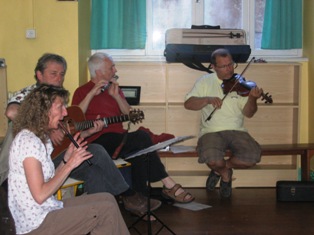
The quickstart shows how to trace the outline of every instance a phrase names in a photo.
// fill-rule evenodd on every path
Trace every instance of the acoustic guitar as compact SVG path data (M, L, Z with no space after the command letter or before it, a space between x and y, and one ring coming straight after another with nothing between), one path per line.
M88 129L94 126L94 120L86 120L83 112L79 106L71 106L67 108L68 115L63 119L64 126L67 126L69 129L69 131L73 136L76 132ZM108 125L121 122L125 122L129 121L134 124L140 122L144 119L144 115L143 111L137 110L131 110L128 115L124 115L109 117L101 118L96 120L101 120L105 123L104 128L108 127ZM65 136L60 145L53 145L54 149L51 155L51 158L54 159L60 154L66 150L71 142L71 140Z

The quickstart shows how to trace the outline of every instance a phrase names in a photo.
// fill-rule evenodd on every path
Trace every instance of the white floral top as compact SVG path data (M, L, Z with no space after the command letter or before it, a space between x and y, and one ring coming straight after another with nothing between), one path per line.
M51 141L44 145L42 141L29 130L23 130L17 134L12 143L11 146L9 158L9 166L10 168L8 178L9 187L8 196L9 207L15 222L16 232L18 234L22 234L27 233L39 227L49 212L55 210L63 208L63 203L52 196L43 203L41 205L36 202L32 196L27 183L23 166L23 162L25 158L32 157L36 158L37 160L41 162L45 182L49 181L54 176L55 170L54 165L51 159L50 155L53 149Z

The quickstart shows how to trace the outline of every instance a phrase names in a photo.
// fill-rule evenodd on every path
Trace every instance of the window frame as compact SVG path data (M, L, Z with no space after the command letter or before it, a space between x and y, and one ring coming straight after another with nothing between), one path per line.
M246 31L247 40L247 44L251 46L251 53L250 57L263 57L264 59L275 60L286 60L300 58L303 56L303 49L279 50L274 50L256 49L254 44L255 40L255 20L254 16L255 10L255 1L249 0L242 0L243 9L242 20L243 29ZM92 50L92 53L99 52L99 51L107 53L113 56L117 60L140 61L165 61L165 57L163 55L163 50L150 50L150 43L152 40L152 19L151 17L153 9L152 8L152 0L146 0L146 6L147 14L146 18L147 24L147 41L146 48L141 50L128 50L106 49ZM204 13L203 9L205 0L191 0L192 4L192 24L197 25L203 25Z

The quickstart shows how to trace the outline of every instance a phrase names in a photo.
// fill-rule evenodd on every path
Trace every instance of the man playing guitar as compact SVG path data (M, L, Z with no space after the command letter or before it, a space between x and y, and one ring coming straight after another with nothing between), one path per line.
M97 144L88 144L88 150L94 155L90 159L91 165L85 162L71 172L70 177L75 179L84 181L84 190L88 193L108 192L114 195L121 195L124 200L124 208L140 216L146 212L147 204L147 198L136 192L128 185L108 154L104 148ZM21 103L28 94L39 84L47 84L57 86L63 86L64 79L67 67L67 63L63 57L55 54L44 54L38 61L35 70L35 78L37 83L21 90L15 93L8 103L5 115L12 121L16 117ZM95 120L92 127L82 131L80 136L84 138L98 132L104 128L104 122L101 120ZM64 137L62 130L57 130L51 133L51 139L54 145L56 146L62 142ZM62 161L64 153L62 153L53 160L55 166L66 163ZM150 202L152 210L157 209L161 204L161 202L152 198ZM8 158L8 153L1 152L0 156L3 157Z

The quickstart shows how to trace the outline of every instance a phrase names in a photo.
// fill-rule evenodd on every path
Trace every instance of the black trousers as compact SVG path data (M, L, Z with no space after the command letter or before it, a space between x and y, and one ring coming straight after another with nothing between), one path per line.
M150 175L149 178L150 182L156 182L168 177L168 175L163 164L160 159L156 151L150 153L133 158L128 160L132 165L132 187L135 191L143 193L145 196L147 193L147 184L148 178L147 171L148 163L147 158L149 158ZM148 133L142 130L138 130L134 132L127 133L126 141L121 150L119 156L123 159L129 155L149 147L153 145L150 137ZM121 144L124 134L114 133L105 133L93 142L102 145L106 149L110 156L113 155L117 147Z

